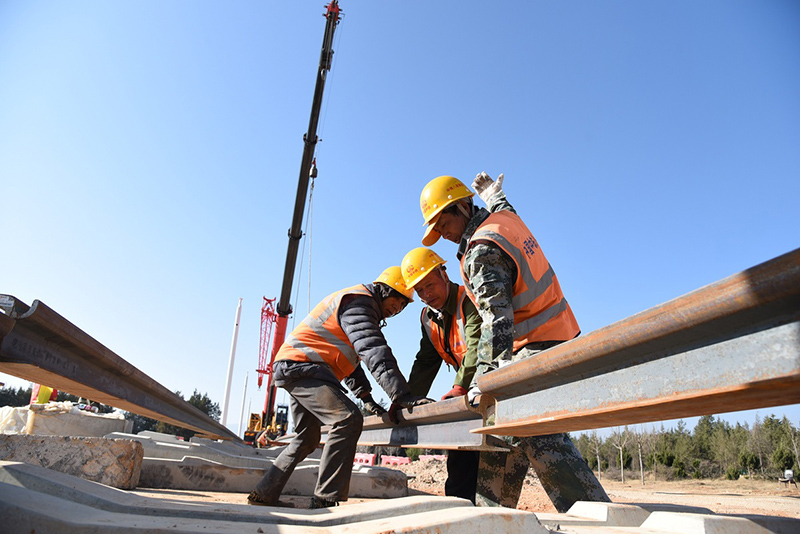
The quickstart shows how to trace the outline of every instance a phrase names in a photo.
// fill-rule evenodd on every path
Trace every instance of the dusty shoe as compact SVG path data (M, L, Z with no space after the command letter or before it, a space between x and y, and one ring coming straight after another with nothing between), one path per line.
M330 500L324 499L314 496L311 501L310 509L314 509L334 507L338 506L339 502L335 500Z
M264 498L254 491L252 491L247 498L247 503L250 505L271 506L278 507L285 507L294 508L294 504L289 502L282 501L275 499L275 500Z

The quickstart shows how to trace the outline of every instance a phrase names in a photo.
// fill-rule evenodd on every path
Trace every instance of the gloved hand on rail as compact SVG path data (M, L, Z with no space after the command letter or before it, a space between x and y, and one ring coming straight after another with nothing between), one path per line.
M472 184L472 186L478 195L484 202L488 204L490 198L499 192L502 192L502 185L504 178L504 174L501 173L495 182L486 172L481 172L476 177Z
M418 396L407 394L402 397L398 398L395 402L404 408L410 408L410 407L423 405L436 402L435 400L422 396Z
M399 422L397 415L398 411L403 408L398 404L393 402L390 407L388 413L389 418L392 423L398 424Z
M457 397L467 395L467 390L461 386L455 384L452 389L441 398L441 400L444 400Z
M371 414L379 416L387 412L380 404L375 401L371 394L367 394L367 395L361 398L365 409Z
M398 399L392 403L388 412L389 418L392 423L398 424L399 422L397 414L402 408L410 408L414 406L418 406L435 402L433 399L421 396L416 396L408 394Z

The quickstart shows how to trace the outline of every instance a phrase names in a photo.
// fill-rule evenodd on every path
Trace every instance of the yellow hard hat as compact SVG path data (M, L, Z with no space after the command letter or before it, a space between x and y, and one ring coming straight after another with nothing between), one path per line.
M417 247L406 254L401 263L401 269L404 281L406 286L411 289L437 267L447 262L435 252L425 247Z
M414 290L406 286L399 266L392 266L383 271L374 282L379 282L384 284L397 291L411 301L413 301Z
M429 246L435 243L439 238L439 234L432 230L441 211L460 199L469 198L475 195L463 182L452 176L443 175L433 179L423 188L420 198L420 208L424 219L424 223L427 227L422 241L424 245Z

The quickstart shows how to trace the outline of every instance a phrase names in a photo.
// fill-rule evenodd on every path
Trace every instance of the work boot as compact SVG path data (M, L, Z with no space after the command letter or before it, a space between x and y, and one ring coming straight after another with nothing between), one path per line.
M336 500L330 500L324 499L314 496L313 496L311 500L310 509L314 509L334 507L338 506L339 502Z
M250 505L268 506L279 507L285 507L294 508L294 504L289 502L281 501L277 499L273 499L265 498L259 495L256 491L252 491L247 498L247 503Z

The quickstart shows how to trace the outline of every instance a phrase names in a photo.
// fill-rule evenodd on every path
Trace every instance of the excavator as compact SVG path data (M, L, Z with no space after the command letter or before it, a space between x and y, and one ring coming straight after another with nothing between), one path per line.
M273 411L272 417L269 421L269 424L265 427L262 421L262 414L258 413L251 413L248 426L243 437L245 444L255 447L266 447L276 443L279 438L288 432L288 424L289 420L288 411L288 405L284 404L278 404Z

